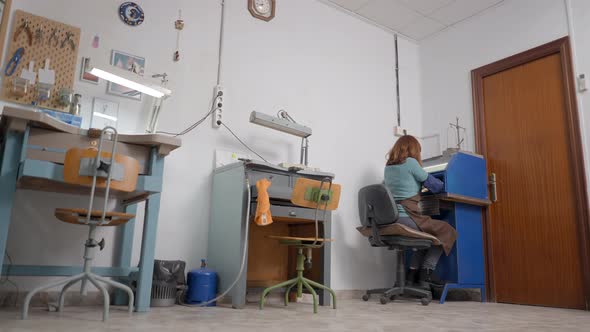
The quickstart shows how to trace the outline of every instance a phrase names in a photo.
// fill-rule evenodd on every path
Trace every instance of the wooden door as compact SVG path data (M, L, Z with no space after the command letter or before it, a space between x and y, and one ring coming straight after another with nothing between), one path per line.
M497 70L481 69L474 71L474 84L479 84L476 90L476 116L478 120L478 144L488 163L488 172L496 174L498 200L488 209L486 233L489 269L495 299L499 302L583 309L587 308L587 290L585 282L587 263L586 249L587 221L587 205L583 167L575 106L571 99L568 66L564 66L568 52L555 51L540 53L533 57L528 53L521 54L522 61L515 61L517 56L504 60L504 66L495 63Z

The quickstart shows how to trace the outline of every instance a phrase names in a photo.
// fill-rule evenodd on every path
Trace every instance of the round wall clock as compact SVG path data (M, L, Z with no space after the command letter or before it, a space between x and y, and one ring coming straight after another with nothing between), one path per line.
M253 17L266 21L270 21L275 15L275 0L248 0L248 8Z
M120 5L119 10L119 15L122 21L127 24L133 26L137 26L141 24L144 20L144 12L141 7L137 4L133 2L125 2Z

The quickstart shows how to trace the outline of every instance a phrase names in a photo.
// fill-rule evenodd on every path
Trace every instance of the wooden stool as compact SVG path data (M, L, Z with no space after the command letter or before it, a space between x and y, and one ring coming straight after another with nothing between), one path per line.
M287 307L289 300L289 293L293 287L297 287L297 297L301 299L304 287L312 294L314 313L317 313L318 305L317 294L313 287L327 291L331 294L333 303L333 308L336 309L336 295L334 291L328 287L304 277L303 273L305 269L306 257L303 250L307 250L307 259L311 258L311 250L323 247L326 242L333 242L333 239L325 239L319 237L318 219L317 216L319 211L326 212L336 209L338 205L341 190L340 185L332 184L331 178L327 178L321 181L299 178L296 182L291 199L292 203L297 205L316 209L315 224L316 233L314 238L309 238L282 236L268 236L268 238L278 240L281 245L291 246L297 248L297 261L296 266L297 276L292 279L264 289L259 302L259 309L262 310L264 306L266 297L270 292L277 289L286 288L284 303ZM326 220L325 215L322 220Z
M136 187L139 171L139 165L138 161L128 156L116 154L117 138L117 131L111 127L107 127L100 132L100 143L98 149L87 149L73 148L67 151L64 166L64 181L71 184L84 185L90 187L90 201L88 209L57 208L54 215L61 221L72 224L88 226L90 230L85 244L83 273L32 289L25 297L22 310L22 320L27 318L31 299L37 293L55 287L64 285L59 296L58 311L63 311L65 294L70 287L81 281L81 295L87 295L87 282L91 283L102 292L104 298L103 309L103 321L107 321L109 313L110 297L108 291L101 283L121 289L127 293L129 297L128 312L132 313L134 306L134 295L132 289L128 286L101 276L91 272L92 261L97 247L104 249L104 239L99 242L95 239L96 227L117 226L127 222L136 216L130 214L106 211L110 189L126 192L133 192ZM103 210L97 210L92 209L97 188L104 189L105 194ZM104 136L109 129L113 134L113 147L111 153L103 152L102 147Z

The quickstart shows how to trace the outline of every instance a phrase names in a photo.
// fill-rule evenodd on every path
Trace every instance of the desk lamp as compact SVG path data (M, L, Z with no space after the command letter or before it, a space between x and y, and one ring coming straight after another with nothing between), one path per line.
M253 111L250 116L250 122L296 136L301 137L302 139L301 147L300 164L308 166L308 137L311 136L312 132L311 128L299 124L284 110L279 110L276 117Z
M161 82L162 86L153 85L152 82L134 73L112 65L93 65L89 73L93 75L106 80L146 94L156 98L156 101L150 115L150 119L146 131L149 133L154 133L156 129L158 119L163 101L172 94L172 91L164 87L167 82L167 74L156 74L151 76L154 78L161 78Z

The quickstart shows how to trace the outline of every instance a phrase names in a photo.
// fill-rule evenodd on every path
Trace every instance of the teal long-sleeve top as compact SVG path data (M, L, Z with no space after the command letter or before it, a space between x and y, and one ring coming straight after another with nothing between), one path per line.
M407 158L405 162L401 164L386 166L384 172L384 181L385 185L390 191L396 200L401 200L415 196L420 192L423 183L428 178L428 174L420 165L416 159L412 158ZM403 207L398 203L399 217L409 217Z

